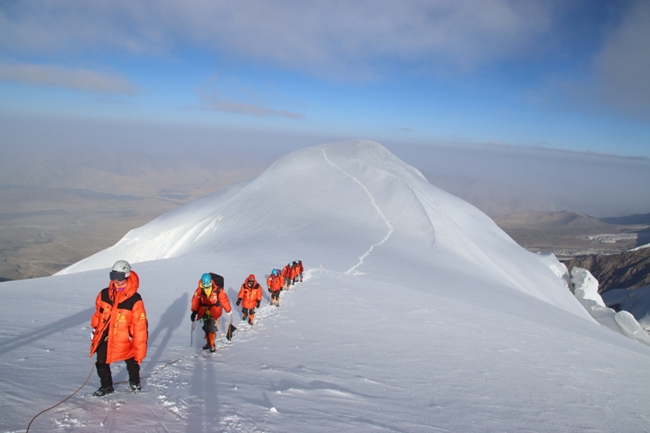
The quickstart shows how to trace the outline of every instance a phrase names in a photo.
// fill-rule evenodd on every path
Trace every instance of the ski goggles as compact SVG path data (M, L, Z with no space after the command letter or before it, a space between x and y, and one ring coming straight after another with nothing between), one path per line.
M125 280L126 278L126 274L123 272L115 271L111 271L109 275L110 276L110 280L120 282Z

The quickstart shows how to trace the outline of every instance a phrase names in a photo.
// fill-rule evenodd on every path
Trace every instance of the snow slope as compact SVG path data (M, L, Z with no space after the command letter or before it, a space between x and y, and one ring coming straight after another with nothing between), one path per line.
M190 203L131 232L113 247L91 257L50 278L3 283L0 287L2 321L0 336L0 432L23 432L34 415L71 394L83 383L93 364L88 352L88 323L96 293L106 285L108 269L117 258L131 260L141 279L141 290L150 322L149 353L143 365L143 394L132 395L119 383L117 393L101 400L89 396L99 384L94 372L88 385L71 399L38 417L29 431L150 432L280 432L295 431L518 432L649 431L649 348L597 324L566 288L562 267L553 256L534 255L523 250L476 208L436 188L377 143L359 141L315 146L285 156L254 180ZM283 295L280 309L269 306L266 296L254 327L236 320L239 329L232 342L207 359L199 353L200 337L190 349L189 299L202 272L213 271L223 274L231 301L244 278L252 272L262 279L273 268L300 257L307 267L306 280ZM126 379L123 362L113 365L115 381Z
M528 294L583 317L589 317L568 292L549 266L517 245L487 216L471 205L429 184L418 171L404 163L379 144L367 140L323 145L300 150L282 158L255 180L203 198L160 217L141 228L133 230L114 246L63 270L60 274L103 268L121 258L137 262L236 249L254 255L260 245L269 246L283 258L299 255L307 262L321 265L325 268L350 273L370 273L380 278L397 282L403 279L405 273L420 273L434 262L437 270L423 273L433 286L461 286L456 279L503 287ZM386 273L385 262L392 261L395 255L399 256L399 266ZM445 269L452 279L441 280L441 269Z
M645 314L638 316L641 312L638 307L648 307L647 302L635 302L635 296L628 298L624 294L617 299L606 295L613 290L604 293L602 298L598 291L598 282L592 274L586 269L575 266L571 271L571 279L573 287L573 292L576 298L597 322L616 332L619 332L643 343L650 345L650 336L642 327L636 317L642 318ZM617 305L624 307L620 311L616 311L606 305ZM610 301L606 303L603 297L608 297Z

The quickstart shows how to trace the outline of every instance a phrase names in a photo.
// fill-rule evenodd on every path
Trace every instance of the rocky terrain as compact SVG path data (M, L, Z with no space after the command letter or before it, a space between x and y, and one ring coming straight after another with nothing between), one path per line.
M575 266L588 269L599 282L599 292L615 288L634 289L650 284L650 248L638 248L650 243L650 215L635 215L627 217L597 219L584 214L572 212L537 212L530 211L514 213L496 218L495 222L521 245L532 252L552 252L571 269Z
M601 293L611 289L621 288L630 289L636 289L650 284L650 245L618 254L606 255L590 255L576 258L566 262L567 267L570 269L576 266L589 270L594 277L599 281L599 292Z

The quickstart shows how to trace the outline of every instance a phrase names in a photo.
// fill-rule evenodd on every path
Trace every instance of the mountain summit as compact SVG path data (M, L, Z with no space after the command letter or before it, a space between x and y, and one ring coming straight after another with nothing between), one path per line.
M586 318L586 314L571 295L560 278L563 269L552 257L531 254L520 247L487 216L470 204L431 185L420 172L403 162L377 142L360 140L309 147L289 154L277 161L256 179L243 182L180 207L129 233L115 245L63 270L60 274L103 268L120 258L134 263L188 255L245 250L244 254L271 254L258 249L264 245L276 245L272 254L290 257L298 254L308 263L316 263L328 269L355 274L368 273L389 281L400 281L404 273L420 273L428 268L423 277L434 287L438 281L454 281L454 285L465 285L456 279L466 279L469 284L486 286L502 284Z

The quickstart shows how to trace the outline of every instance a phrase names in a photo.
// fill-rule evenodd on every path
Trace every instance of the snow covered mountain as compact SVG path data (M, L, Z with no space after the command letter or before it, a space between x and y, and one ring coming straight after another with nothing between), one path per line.
M273 246L268 268L287 258L299 256L308 263L320 265L327 269L348 273L367 273L385 281L401 282L407 274L421 274L429 287L465 286L455 280L462 277L469 284L502 286L528 294L583 317L588 317L557 277L561 269L553 260L529 254L508 237L490 218L471 205L429 184L418 171L404 163L379 144L367 141L330 144L303 149L280 159L258 178L203 198L164 215L141 228L133 230L114 246L63 270L60 274L103 268L119 259L137 262L177 257L189 254L220 253L236 250L247 256L263 255L255 252L266 246Z
M143 364L143 394L132 395L121 384L114 395L100 399L89 396L99 383L95 375L80 393L36 419L31 431L172 432L402 431L515 432L648 431L650 348L596 324L567 288L565 270L553 256L534 255L522 249L475 207L430 185L420 173L374 142L358 141L310 147L285 156L257 178L183 206L131 232L117 244L49 278L3 283L0 291L3 326L0 330L0 432L23 431L35 414L72 394L83 382L93 362L88 357L88 324L97 292L107 284L107 271L117 259L128 259L139 274L150 326L149 353ZM189 299L201 274L210 270L223 274L231 301L249 272L260 277L294 259L302 259L307 269L305 281L282 295L282 308L271 307L266 296L254 327L236 320L239 329L230 345L223 344L215 356L203 359L197 342L190 348ZM125 380L123 362L113 365L115 380Z

